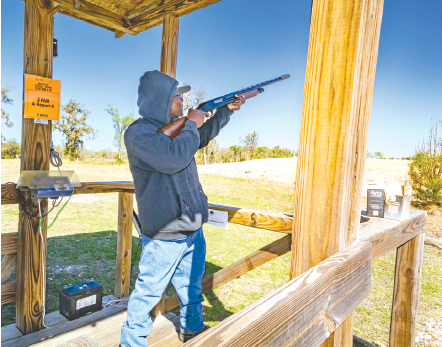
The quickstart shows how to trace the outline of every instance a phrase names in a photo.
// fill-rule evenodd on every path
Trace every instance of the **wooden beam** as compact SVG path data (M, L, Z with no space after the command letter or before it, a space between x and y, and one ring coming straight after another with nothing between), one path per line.
M1 305L9 303L16 301L16 282L8 282L10 283L2 284L1 287Z
M176 77L177 52L178 44L179 22L179 18L169 15L165 15L163 23L162 41L161 52L161 62L160 71L174 78Z
M228 266L205 278L201 281L202 285L202 294L209 290L216 288L248 272L253 269L262 265L290 251L291 247L291 235L287 235L271 243ZM166 311L170 311L174 308L179 306L179 302L176 294L166 300Z
M53 3L57 12L109 30L132 34L133 35L138 33L134 31L133 32L130 21L125 20L123 17L111 11L98 6L84 0L78 0L74 1L70 0L55 0Z
M359 242L332 256L280 288L274 291L245 308L235 313L207 331L188 342L185 346L229 346L233 347L252 346L270 346L274 347L297 346L303 346L316 347L340 325L344 320L369 294L371 286L371 243Z
M115 286L115 295L117 298L121 298L129 296L130 292L129 293L131 270L132 235L133 213L133 194L129 193L119 193L118 202L118 220L117 253L116 267Z
M392 311L389 342L391 346L415 346L416 340L416 329L420 287L422 270L424 243L424 234L421 234L397 249L393 298Z
M29 218L19 206L19 212L17 252L17 288L16 307L17 327L22 333L26 334L42 329L45 300L44 294L46 285L46 279L43 272L46 267L46 230L39 230L39 218ZM24 73L50 78L52 77L53 41L53 10L50 1L42 0L26 0L24 7ZM49 170L49 157L51 130L51 120L47 125L34 123L34 120L22 117L22 124L21 165L20 170ZM30 192L25 192L24 197L25 205L28 213L35 216L39 215L38 201L31 199ZM47 199L42 199L41 204L41 210L47 210ZM43 218L43 226L47 226L47 218Z
M144 2L136 6L133 10L129 11L126 17L131 22L134 31L141 32L163 23L163 18L167 15L171 15L177 17L179 17L221 1L222 0L173 0L159 1L155 0L152 6L152 1L148 2Z
M419 235L425 232L427 213L424 211L415 211L411 210L410 215L411 219L400 223L396 221L380 218L374 218L370 217L370 222L362 223L361 227L360 240L372 243L372 257L375 259L399 247Z
M129 181L115 181L113 182L82 182L82 187L75 188L75 194L90 194L107 193L120 192L135 193L133 182ZM14 185L10 184L1 184L1 205L15 204L19 204L18 192Z
M1 255L9 254L18 252L17 251L17 242L18 232L13 232L9 233L2 233L1 236Z
M304 100L299 147L294 204L291 278L296 277L327 258L343 249L358 238L360 202L365 161L365 153L374 82L380 28L382 13L382 0L313 0L312 6L309 45L304 92ZM341 328L323 346L352 346L352 340L352 319L351 315Z
M14 253L12 254L8 254L2 259L1 264L1 283L2 285L6 283L9 279L11 275L16 268L17 260L17 255L18 254Z
M292 216L268 212L262 212L258 211L214 204L210 203L208 208L212 209L228 212L228 222L238 224L261 229L276 231L278 232L292 234L292 223L293 219Z

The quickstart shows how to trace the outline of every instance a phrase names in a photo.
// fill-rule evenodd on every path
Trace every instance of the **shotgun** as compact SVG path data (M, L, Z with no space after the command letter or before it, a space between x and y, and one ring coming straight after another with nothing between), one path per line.
M242 96L246 99L256 96L264 91L263 87L289 78L290 76L288 73L279 77L248 87L232 93L227 94L223 96L202 103L196 108L209 113L211 111L234 102L236 98L235 99L235 95ZM168 136L172 139L180 135L181 131L184 127L188 117L182 117L167 125L161 128L161 132Z

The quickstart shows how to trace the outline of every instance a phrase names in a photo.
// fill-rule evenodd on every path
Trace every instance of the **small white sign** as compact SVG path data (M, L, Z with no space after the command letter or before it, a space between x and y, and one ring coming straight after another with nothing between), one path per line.
M207 223L213 225L224 228L227 228L228 222L228 212L224 211L215 210L209 209L209 218Z
M41 124L48 124L48 120L44 119L39 119L35 118L34 121L34 123Z
M78 310L84 307L90 306L96 304L96 295L94 295L78 300L76 303L76 310Z

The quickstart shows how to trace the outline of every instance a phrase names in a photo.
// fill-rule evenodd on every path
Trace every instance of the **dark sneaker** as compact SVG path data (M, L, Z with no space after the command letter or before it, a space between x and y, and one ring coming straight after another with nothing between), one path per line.
M200 332L192 334L182 333L180 330L179 335L179 340L183 342L186 342L200 334L205 331L209 329L211 327L207 325L204 325L204 327Z

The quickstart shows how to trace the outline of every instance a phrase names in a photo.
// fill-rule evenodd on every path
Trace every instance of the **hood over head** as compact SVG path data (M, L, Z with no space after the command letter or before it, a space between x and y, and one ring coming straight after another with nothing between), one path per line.
M146 72L140 79L140 83L138 89L138 97L137 104L139 108L139 113L143 118L155 120L165 124L170 124L170 111L173 98L174 98L178 83L175 79L157 70Z

